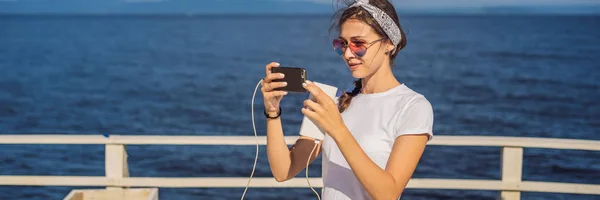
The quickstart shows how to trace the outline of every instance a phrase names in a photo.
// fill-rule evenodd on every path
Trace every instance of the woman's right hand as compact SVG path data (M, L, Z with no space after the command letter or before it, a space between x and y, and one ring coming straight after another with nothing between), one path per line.
M274 89L286 86L287 82L271 82L274 80L283 78L283 73L271 73L271 68L275 67L279 67L279 63L272 62L266 65L266 74L261 85L261 91L263 95L264 101L265 111L271 116L276 116L279 110L280 106L281 99L287 94L287 92L274 90Z

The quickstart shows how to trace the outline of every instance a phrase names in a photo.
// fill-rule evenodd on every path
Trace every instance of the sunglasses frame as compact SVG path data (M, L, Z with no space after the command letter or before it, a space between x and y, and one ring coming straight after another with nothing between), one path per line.
M386 39L387 38L383 37L376 40L369 42L363 46L365 46L365 53L362 54L364 55L360 55L360 56L350 48L349 47L349 43L346 41L340 38L337 38L332 41L333 48L336 53L340 56L344 56L343 55L346 51L346 50L350 49L351 53L356 56L360 58L360 57L364 56L370 47L377 42L379 42ZM342 45L341 48L343 49L340 54L336 49L335 44L336 41L340 41Z

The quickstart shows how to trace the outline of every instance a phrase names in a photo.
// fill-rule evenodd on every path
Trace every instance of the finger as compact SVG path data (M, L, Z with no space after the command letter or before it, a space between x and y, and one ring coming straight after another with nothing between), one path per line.
M270 92L273 90L270 88L270 84L265 84L261 87L261 91L262 90L265 92Z
M269 85L269 88L273 90L274 89L281 88L287 86L287 82L272 82L266 85Z
M323 91L317 86L315 84L308 80L306 80L306 81L303 85L310 93L313 97L314 95L315 100L320 104L327 102L327 97Z
M266 99L271 97L272 93L271 95L272 92L268 91L263 87L264 88L261 88L262 93L264 98Z
M309 99L308 99L304 101L304 105L307 109L308 108L316 113L321 113L323 112L323 108L317 103Z
M264 91L263 93L263 97L266 99L277 97L279 97L287 95L289 93L286 91Z
M284 78L284 74L282 73L270 73L272 74L268 74L263 81L264 82L269 83L273 81L274 80L280 79Z
M303 108L302 107L301 112L310 119L312 120L316 119L318 115L314 112L310 110L307 108Z
M274 97L278 97L287 95L289 93L286 91L273 91L275 92L271 92L273 96Z
M280 64L276 62L272 62L266 65L266 75L269 76L267 75L271 74L271 68L275 67L279 67L280 65Z

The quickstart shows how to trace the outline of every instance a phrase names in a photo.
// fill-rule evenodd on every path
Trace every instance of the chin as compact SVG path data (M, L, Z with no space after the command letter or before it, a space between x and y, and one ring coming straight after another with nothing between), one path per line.
M361 70L359 69L357 70L351 71L352 76L356 79L360 79L366 77L364 76L368 75Z

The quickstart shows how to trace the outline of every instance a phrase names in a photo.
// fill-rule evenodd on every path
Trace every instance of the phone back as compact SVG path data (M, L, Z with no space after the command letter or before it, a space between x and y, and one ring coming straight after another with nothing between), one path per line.
M307 76L306 71L304 68L291 67L275 67L271 68L271 73L282 73L286 76L282 79L273 80L273 82L283 82L284 80L288 84L284 87L278 88L274 90L280 90L292 92L295 92L304 93L308 91L301 85L306 81Z
M326 133L325 131L320 128L311 120L308 117L304 116L301 125L299 134L303 136L307 136L313 138L321 140L323 140ZM335 101L336 94L339 88L332 86L316 82L312 82L316 85L331 98ZM316 99L311 95L308 97L313 100Z

